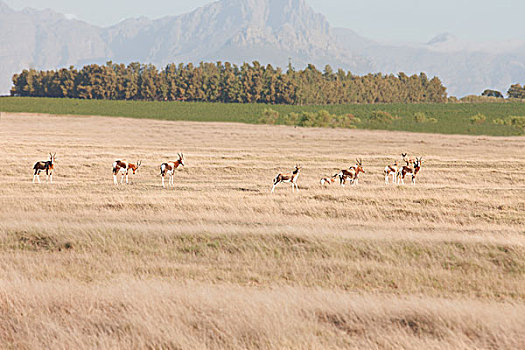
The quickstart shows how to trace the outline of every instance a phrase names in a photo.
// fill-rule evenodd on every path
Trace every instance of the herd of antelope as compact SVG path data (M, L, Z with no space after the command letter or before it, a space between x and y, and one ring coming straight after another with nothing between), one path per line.
M404 180L407 175L411 177L411 181L415 186L416 177L420 170L423 162L422 157L416 157L415 159L409 158L407 153L402 153L401 156L406 165L399 167L399 161L397 161L392 165L387 165L384 170L385 180L385 184L389 184L389 177L392 176L392 183L401 184L405 184ZM358 158L355 165L342 170L330 177L324 177L320 179L320 185L323 186L330 185L339 179L339 183L343 188L347 182L354 186L358 184L360 174L365 174L366 172L363 167L362 159ZM301 167L296 165L292 173L288 174L279 174L274 178L273 185L271 192L273 193L277 185L281 183L290 183L292 186L292 191L299 190L297 183L297 181Z
M413 185L416 181L416 177L420 170L423 162L422 157L409 158L407 153L401 153L402 159L407 165L399 166L399 161L395 161L393 165L387 165L384 170L385 184L389 184L389 178L392 177L392 183L399 184L404 184L405 176L410 176ZM366 174L363 165L362 159L358 158L355 165L342 170L330 177L323 177L320 181L321 186L329 185L339 179L339 183L343 188L347 182L354 186L358 185L360 174ZM174 180L175 170L180 166L185 167L185 161L184 154L178 152L176 161L168 161L160 165L160 174L162 182L162 187L166 187L165 180L166 174L168 177L168 187L175 187ZM128 185L130 170L134 176L142 163L141 159L134 164L122 159L113 162L113 176L114 184L118 185L117 175L121 173L120 184L123 184L124 177ZM53 173L56 153L49 153L50 159L47 161L40 161L35 163L33 167L34 172L33 177L33 184L36 180L40 183L40 173L45 170L46 174L46 182L53 182ZM300 166L296 165L293 171L288 174L279 173L274 179L271 191L273 193L276 186L282 183L290 183L292 187L292 192L299 191L297 182L301 168Z
M407 164L399 168L399 162L397 161L392 165L386 166L384 171L385 179L385 184L388 184L389 176L392 176L392 183L404 184L404 180L407 175L410 175L412 184L415 184L416 180L416 177L420 170L423 162L422 157L417 157L414 159L408 157L407 153L402 153L402 159Z

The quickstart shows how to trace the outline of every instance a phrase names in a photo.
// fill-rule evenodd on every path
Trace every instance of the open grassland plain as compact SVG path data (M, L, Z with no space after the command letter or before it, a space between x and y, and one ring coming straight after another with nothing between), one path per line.
M260 122L264 110L269 108L283 115L293 113L326 111L333 115L342 115L351 114L362 120L354 126L360 129L369 129L469 135L513 136L525 134L523 122L525 118L525 102L481 103L415 104L360 104L308 106L253 104L236 104L193 102L165 102L90 100L56 98L4 97L0 101L0 111L9 112L40 113L67 115L91 115L157 119L166 120L228 122L238 122L254 124ZM395 119L385 122L369 119L377 111L389 113ZM512 126L505 122L510 118L517 118L519 124Z
M2 348L155 348L162 349L253 348L286 349L368 348L407 349L525 349L525 138L420 134L384 131L303 128L225 123L208 123L96 117L47 116L3 113L0 127L0 343ZM425 160L416 186L384 185L383 168L406 151ZM319 186L319 180L353 164L361 156L366 173L357 187ZM111 163L118 158L144 162L129 186L113 186ZM37 160L46 160L48 152L57 152L55 184L32 184L32 166ZM180 150L186 155L186 167L176 171L175 189L162 189L159 167L162 162L175 159ZM278 172L289 172L296 163L303 167L298 181L300 192L292 193L290 184L281 185L270 195L272 180Z

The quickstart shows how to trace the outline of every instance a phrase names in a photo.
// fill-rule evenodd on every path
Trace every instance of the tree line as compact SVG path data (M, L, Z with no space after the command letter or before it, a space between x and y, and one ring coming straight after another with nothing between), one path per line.
M302 105L311 104L384 103L420 103L427 102L438 103L447 101L446 89L437 77L430 79L423 73L410 76L403 73L386 75L378 73L358 76L340 69L335 72L327 65L322 72L313 65L309 65L302 70L295 70L290 64L286 71L256 61L251 64L246 63L239 65L229 63L171 64L160 70L150 64L131 63L127 65L108 62L104 65L90 64L78 70L74 66L57 70L41 71L30 69L14 75L11 96L22 96L91 99L164 101L203 101L210 102L288 104Z
M520 99L525 99L525 85L523 86L522 86L519 84L512 84L507 93L509 98Z

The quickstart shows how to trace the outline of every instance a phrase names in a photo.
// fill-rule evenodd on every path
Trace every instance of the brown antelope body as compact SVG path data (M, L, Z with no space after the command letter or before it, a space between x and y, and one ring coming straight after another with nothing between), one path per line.
M340 185L344 187L348 179L353 186L354 186L358 184L359 174L362 173L366 173L362 165L362 159L356 159L356 164L355 166L351 166L348 170L342 169L338 174L340 182Z
M117 177L118 173L121 173L121 179L120 183L122 184L123 183L124 175L126 180L126 184L129 184L128 178L130 169L132 171L133 175L135 175L137 170L138 170L141 165L141 161L138 161L136 164L130 163L125 160L118 160L113 163L113 172L114 184L118 186Z
M275 178L273 182L273 186L271 192L273 193L276 186L281 183L291 183L292 187L292 190L294 193L296 188L299 192L299 189L297 183L297 181L301 167L300 167L296 165L292 173L290 174L278 174Z
M415 161L414 162L414 167L410 167L409 165L401 167L398 172L397 177L397 181L398 185L400 183L404 184L404 182L405 176L410 175L412 184L415 185L416 180L416 176L419 172L421 168L423 161L422 162L422 157L416 157Z
M399 170L399 163L397 160L393 165L389 165L385 167L384 171L385 179L385 184L388 184L389 182L389 176L392 176L392 183L395 183L396 177Z
M392 176L392 183L396 183L399 170L400 170L398 161L394 161L396 162L392 165L387 165L384 170L385 180L385 184L389 184L389 176ZM412 160L407 158L407 153L403 153L401 154L403 161L405 161L408 167L411 164Z
M46 172L46 182L51 181L49 182L53 183L53 175L54 165L56 153L52 154L53 153L49 153L50 157L50 160L46 161L40 161L35 163L33 168L34 172L33 181L34 184L36 179L39 183L41 183L40 178L40 172L45 170Z
M174 174L176 169L180 166L185 166L184 162L185 162L184 156L182 153L178 153L178 155L179 159L175 161L163 163L161 164L160 169L161 173L160 174L162 178L162 186L165 187L165 176L168 175L169 179L168 183L168 187L173 186L174 188Z

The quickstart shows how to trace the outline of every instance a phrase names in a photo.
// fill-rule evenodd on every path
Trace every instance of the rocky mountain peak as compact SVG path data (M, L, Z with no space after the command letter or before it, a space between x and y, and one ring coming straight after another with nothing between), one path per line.
M438 75L449 89L450 94L459 96L480 91L490 86L504 91L512 83L525 81L525 44L521 42L498 43L489 45L470 44L448 33L442 33L423 45L384 45L365 38L348 29L331 27L323 15L315 12L304 0L220 0L198 8L191 12L177 16L168 16L154 20L146 18L129 19L106 28L97 27L78 20L73 20L50 10L30 10L14 11L0 0L0 91L0 95L9 92L12 75L26 68L54 69L71 65L81 66L92 63L104 63L109 60L126 63L137 61L163 66L169 63L198 63L202 61L228 61L239 64L256 60L263 64L286 67L290 58L294 67L301 68L310 63L322 69L326 65L351 71L356 74L366 74L372 72L417 74L424 71L429 76Z
M457 40L456 36L453 35L453 34L446 32L445 33L441 33L436 36L426 43L426 45L433 45L440 44L448 42Z

